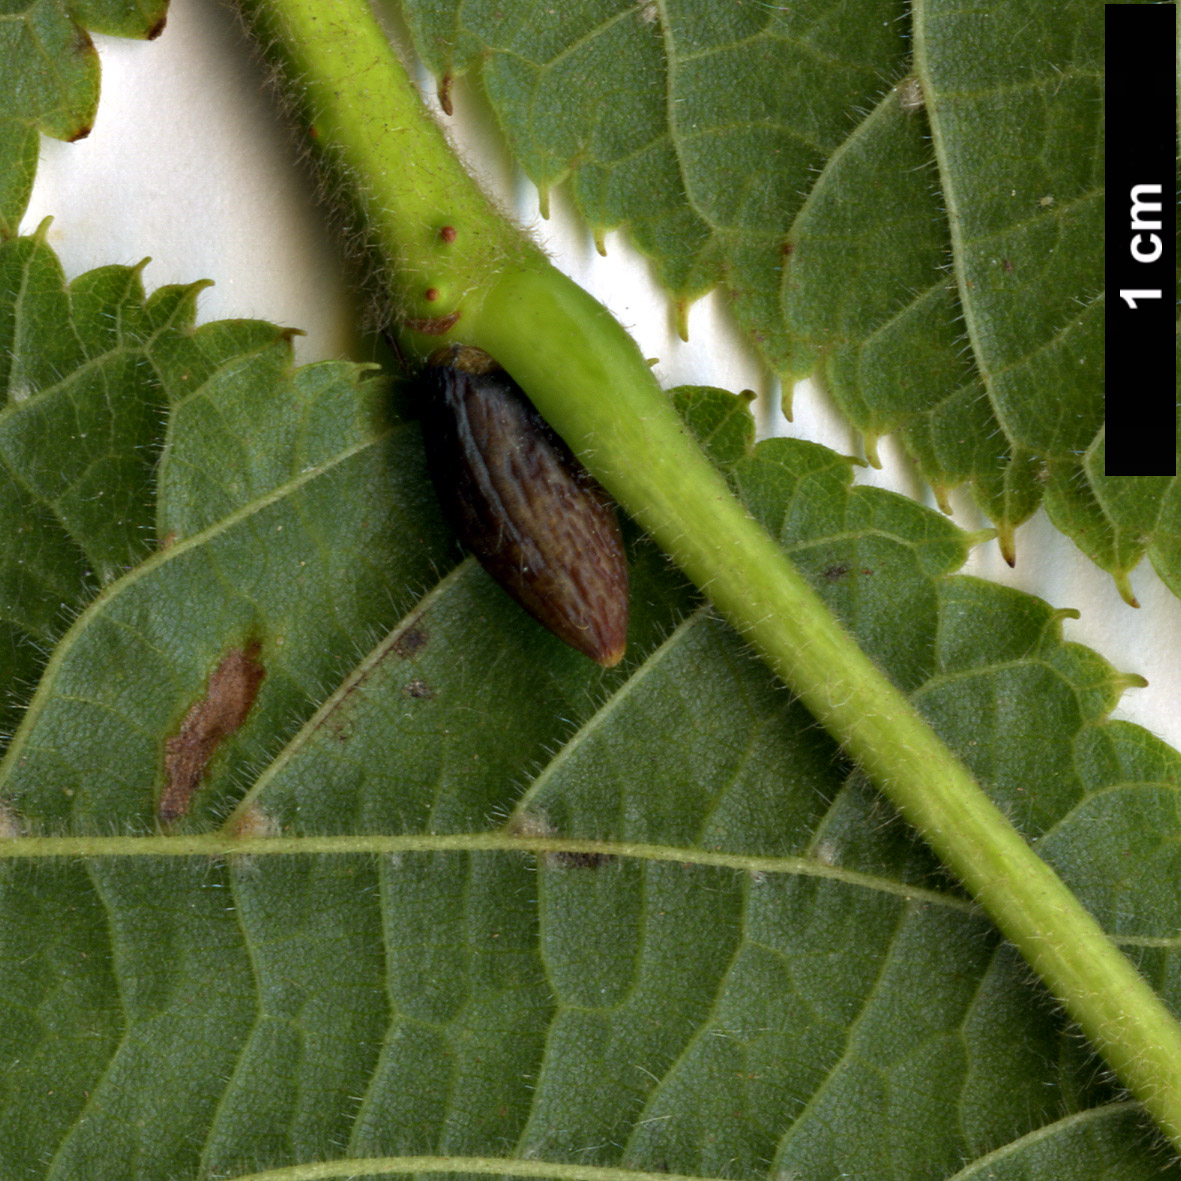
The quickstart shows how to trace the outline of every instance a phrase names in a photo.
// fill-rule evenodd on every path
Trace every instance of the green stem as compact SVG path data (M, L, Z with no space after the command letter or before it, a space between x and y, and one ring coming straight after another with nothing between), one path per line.
M341 182L385 266L408 353L422 357L449 339L477 345L496 357L626 510L640 522L756 649L955 872L1177 1146L1181 1148L1181 1028L1160 999L1048 865L1037 856L903 695L859 648L773 541L738 503L675 414L633 341L603 307L555 268L499 216L471 182L422 106L403 68L360 0L239 0L248 23L284 81L302 127L314 128L326 165Z

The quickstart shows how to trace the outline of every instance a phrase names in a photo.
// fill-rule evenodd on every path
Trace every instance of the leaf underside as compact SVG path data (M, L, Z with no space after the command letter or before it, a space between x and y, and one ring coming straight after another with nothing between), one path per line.
M1138 1108L1122 1099L1008 946L799 706L633 530L633 631L625 665L602 671L537 627L453 545L430 494L417 427L383 379L341 362L293 369L287 335L260 322L192 323L196 286L143 293L135 269L107 267L66 284L51 249L36 236L0 247L5 408L0 411L2 683L18 725L0 772L6 844L0 864L0 993L12 1018L0 1026L0 1175L67 1178L227 1177L304 1161L415 1155L455 1161L455 1174L480 1175L471 1158L552 1163L555 1178L595 1165L707 1177L1157 1177L1168 1164ZM1181 756L1135 726L1105 721L1124 683L1096 654L1061 639L1058 613L1035 598L956 574L967 541L946 519L896 495L851 485L849 461L813 444L777 439L755 446L746 402L716 389L681 388L676 405L753 512L1173 1006L1181 1005L1178 802ZM244 722L218 741L184 817L169 828L157 820L170 742L190 728L229 652L250 650L264 671ZM185 834L286 838L281 851L210 857ZM80 838L58 857L38 836Z
M441 79L477 68L511 152L543 193L568 180L575 205L598 236L624 226L681 309L716 285L728 291L737 319L771 367L788 379L815 375L875 454L879 437L896 433L940 498L963 483L998 526L1006 555L1015 556L1013 531L1043 503L1053 521L1134 600L1128 574L1146 554L1173 593L1181 593L1181 481L1104 476L1102 7L1082 0L1030 12L1019 0L966 11L954 0L728 5L591 0L541 8L524 0L403 0L416 50ZM167 0L35 0L0 23L0 60L13 63L0 81L0 237L15 234L35 176L39 132L67 140L89 134L98 100L98 60L86 30L150 38L162 29Z
M719 284L728 291L738 321L772 368L789 379L815 375L874 453L878 437L896 432L940 498L962 483L997 524L1007 554L1013 552L1012 531L1044 503L1054 523L1115 579L1129 600L1128 573L1146 553L1173 593L1181 593L1181 484L1177 480L1104 477L1103 7L1085 0L1031 8L1018 0L966 7L955 0L816 0L782 5L598 0L542 7L520 0L403 0L417 50L437 76L453 77L476 68L511 151L544 196L563 181L597 237L623 226L681 306Z

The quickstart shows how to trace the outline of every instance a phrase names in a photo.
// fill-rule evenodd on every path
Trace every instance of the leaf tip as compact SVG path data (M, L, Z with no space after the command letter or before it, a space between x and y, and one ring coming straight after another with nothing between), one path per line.
M1007 564L1012 568L1016 566L1015 535L1013 525L1007 521L1000 521L997 525L997 537L1002 556Z
M689 339L688 316L689 305L688 300L682 298L675 301L674 308L674 319L676 332L682 341L688 343Z
M1139 608L1140 605L1131 586L1129 570L1121 568L1113 572L1113 578L1120 596L1130 607Z
M782 390L780 402L783 415L788 422L793 422L794 383L785 379L782 383Z

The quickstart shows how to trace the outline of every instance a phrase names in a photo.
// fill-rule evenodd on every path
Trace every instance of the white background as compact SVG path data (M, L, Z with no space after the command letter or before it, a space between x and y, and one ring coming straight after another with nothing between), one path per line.
M153 258L144 275L147 288L211 277L217 284L201 295L199 318L258 317L305 330L295 343L299 361L360 355L354 325L357 314L332 235L310 196L311 189L230 12L215 0L173 0L166 30L155 43L95 37L102 63L102 97L91 137L71 145L43 139L37 185L22 230L29 233L46 215L55 218L48 237L71 277L95 266ZM562 189L551 194L552 220L540 221L534 187L510 164L477 94L461 82L454 91L455 117L447 122L471 166L549 251L557 263L604 302L635 335L666 386L686 382L757 391L761 433L786 433L822 442L845 454L860 454L859 441L807 382L796 389L794 422L787 424L777 410L779 389L735 330L722 298L712 295L691 308L689 345L675 337L669 303L622 232L607 235L607 258L599 257L587 232L579 227ZM1082 619L1064 621L1065 635L1099 650L1117 669L1147 676L1149 688L1128 690L1116 712L1181 747L1181 605L1144 561L1131 577L1141 610L1125 606L1111 582L1039 513L1017 533L1017 568L1010 571L993 542L976 548L965 570L1082 611ZM880 447L883 471L860 469L857 478L934 503L889 438ZM987 526L965 495L954 495L955 521L968 530ZM421 73L419 78L433 105L433 84Z

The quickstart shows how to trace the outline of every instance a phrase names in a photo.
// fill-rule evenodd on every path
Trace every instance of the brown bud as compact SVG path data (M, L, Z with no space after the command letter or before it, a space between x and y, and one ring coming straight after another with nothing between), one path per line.
M435 354L423 374L421 416L429 468L442 506L458 536L492 576L531 616L568 644L608 668L618 663L625 652L628 618L628 573L618 521L609 498L535 409L522 390L487 354L469 347L452 346Z

